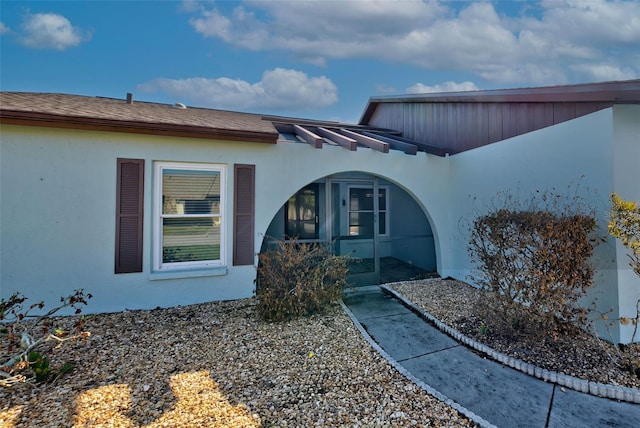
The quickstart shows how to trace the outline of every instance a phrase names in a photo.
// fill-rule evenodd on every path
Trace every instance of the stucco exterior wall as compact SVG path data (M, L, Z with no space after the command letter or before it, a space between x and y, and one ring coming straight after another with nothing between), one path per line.
M468 225L473 218L488 211L495 200L498 207L501 200L494 197L500 192L506 192L524 202L538 191L552 191L570 198L577 194L596 214L599 229L597 233L606 237L610 194L614 188L613 175L613 138L614 132L613 109L609 108L577 119L457 155L451 158L451 205L452 217L463 220L460 227L451 231L450 240L463 243L469 240ZM596 270L595 283L588 297L583 303L590 304L595 297L598 310L605 312L613 308L612 316L617 316L620 296L616 266L616 243L611 238L597 247L593 260ZM452 243L453 251L449 260L445 264L450 270L445 269L442 274L467 279L474 269L463 246ZM620 341L618 328L613 326L611 340ZM598 329L603 336L609 336L601 324Z
M6 297L19 290L33 302L44 300L52 304L75 289L82 288L94 295L87 312L103 312L182 305L213 300L244 298L253 295L255 272L254 266L231 267L233 181L230 173L227 182L227 202L224 223L227 247L227 274L201 277L187 275L177 278L159 280L151 271L153 212L153 161L206 162L227 164L231 173L233 163L256 164L256 192L255 253L259 251L264 233L285 200L305 184L328 175L348 171L359 171L380 175L400 185L422 203L432 224L444 223L448 215L445 209L447 194L444 189L447 166L446 160L422 153L417 156L409 156L399 152L385 154L366 149L351 152L340 147L327 147L317 150L306 144L281 143L274 145L130 135L124 134L3 125L0 146L0 246L0 276L1 296ZM145 159L145 181L143 273L114 274L116 164L117 157Z

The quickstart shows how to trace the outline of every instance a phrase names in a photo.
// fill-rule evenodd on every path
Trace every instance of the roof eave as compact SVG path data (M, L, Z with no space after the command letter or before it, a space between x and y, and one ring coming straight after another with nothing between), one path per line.
M278 134L275 130L271 132L265 132L206 127L189 125L136 121L117 120L63 115L25 111L0 109L0 123L4 124L72 129L140 134L194 138L239 141L255 143L277 144Z
M493 90L486 90L459 92L451 92L371 97L368 102L358 123L362 125L367 124L379 104L388 103L504 103L571 102L599 102L615 104L640 104L640 79L635 80L607 82L545 87Z

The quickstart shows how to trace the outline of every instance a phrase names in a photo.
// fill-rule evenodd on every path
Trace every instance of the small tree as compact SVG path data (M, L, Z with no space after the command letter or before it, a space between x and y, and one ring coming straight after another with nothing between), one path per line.
M610 220L608 226L609 233L621 241L631 252L628 256L630 260L629 264L637 275L640 276L640 205L634 201L626 201L614 192L611 196L612 206L610 212ZM622 368L626 369L634 373L640 378L640 345L631 345L620 345L617 349L617 358L613 360ZM620 316L618 319L612 320L623 325L632 325L633 329L631 337L631 342L635 341L640 323L640 299L635 304L635 317ZM602 318L607 318L605 314Z
M478 265L478 273L471 278L489 292L486 297L491 300L484 305L487 324L503 331L543 334L550 332L555 335L558 330L572 323L585 323L588 310L578 305L578 301L593 283L593 269L589 261L597 241L590 236L596 228L596 221L592 214L574 211L581 205L563 208L557 203L562 200L555 195L545 195L541 201L556 201L553 211L535 206L539 201L532 200L529 209L519 209L511 197L506 199L513 207L506 207L476 218L471 227L471 237L468 248L472 261Z
M277 242L275 247L267 250L259 255L259 261L256 294L258 300L257 309L260 316L267 320L276 321L308 315L320 311L328 305L341 299L343 294L348 270L346 257L332 255L327 245L319 243L301 243L296 239L282 239Z
M608 227L609 233L620 240L622 244L631 250L631 254L628 255L630 259L630 265L636 274L640 276L640 205L634 201L627 201L621 198L615 193L611 194L612 206L610 213L610 221Z

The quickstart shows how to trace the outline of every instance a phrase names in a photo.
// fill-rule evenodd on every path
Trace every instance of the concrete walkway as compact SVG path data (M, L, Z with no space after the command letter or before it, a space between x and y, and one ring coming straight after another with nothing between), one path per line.
M347 294L343 301L354 320L362 326L362 332L373 340L372 344L398 369L429 392L452 405L482 426L515 427L640 427L640 405L602 398L568 389L538 379L486 358L464 346L442 332L377 286L359 288Z

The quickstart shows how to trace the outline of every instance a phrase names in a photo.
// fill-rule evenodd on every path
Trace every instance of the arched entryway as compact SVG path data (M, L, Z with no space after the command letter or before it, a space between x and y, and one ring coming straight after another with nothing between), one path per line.
M284 203L270 224L262 247L263 251L271 240L288 236L295 237L302 242L323 242L329 244L336 255L347 255L351 258L349 281L354 287L428 277L436 274L436 255L432 228L420 205L403 188L382 177L364 173L350 172L331 175L307 184L301 188Z

